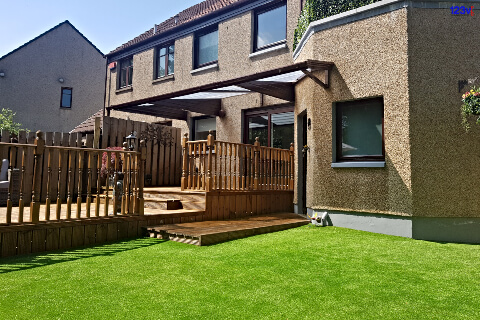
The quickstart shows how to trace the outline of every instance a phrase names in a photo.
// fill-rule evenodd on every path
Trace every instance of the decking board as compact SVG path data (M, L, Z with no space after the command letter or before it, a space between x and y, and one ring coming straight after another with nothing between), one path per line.
M207 221L171 224L156 226L149 226L145 227L150 236L155 237L167 237L171 240L186 243L198 245L209 245L259 234L274 232L304 225L310 222L300 215L289 213L278 213L266 215L245 217L245 218L216 221Z

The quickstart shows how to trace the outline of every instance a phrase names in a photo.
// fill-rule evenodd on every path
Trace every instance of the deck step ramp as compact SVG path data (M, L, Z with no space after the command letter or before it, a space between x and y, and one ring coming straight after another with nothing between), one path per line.
M311 223L305 217L292 213L277 213L267 215L257 216L253 216L237 219L218 221L209 221L182 223L156 226L149 226L145 227L147 236L151 237L169 240L201 246L210 245L260 234L279 231L297 227Z

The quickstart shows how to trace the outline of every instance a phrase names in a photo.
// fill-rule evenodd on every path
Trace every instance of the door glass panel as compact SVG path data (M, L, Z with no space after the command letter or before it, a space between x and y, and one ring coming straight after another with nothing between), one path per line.
M290 148L290 143L292 143L294 138L294 112L287 112L283 113L271 114L271 142L270 146L275 148L288 149Z
M248 144L254 144L256 137L259 137L260 145L263 146L268 146L268 115L263 115L261 116L254 116L248 117Z
M209 131L212 129L214 138L216 138L216 118L204 118L202 119L196 119L195 121L195 125L194 140L207 140L208 134L209 136Z

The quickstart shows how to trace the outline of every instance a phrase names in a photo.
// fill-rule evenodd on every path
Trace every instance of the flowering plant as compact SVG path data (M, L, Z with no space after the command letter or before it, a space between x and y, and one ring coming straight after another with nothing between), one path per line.
M473 87L471 90L462 95L462 105L461 109L462 113L462 122L467 132L471 128L467 120L467 116L471 115L475 115L479 116L477 119L476 123L480 125L480 88Z
M108 159L107 152L104 152L102 156L102 165L100 174L103 179L106 177L107 173L107 163ZM112 152L110 156L110 171L113 172L115 168L116 153ZM105 149L110 150L120 151L124 149L121 147L108 147ZM123 162L121 158L121 156L118 161L119 168L118 168L120 172L122 169Z

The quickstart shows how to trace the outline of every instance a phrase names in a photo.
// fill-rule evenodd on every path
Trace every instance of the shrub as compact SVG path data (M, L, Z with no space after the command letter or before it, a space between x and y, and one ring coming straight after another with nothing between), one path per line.
M15 122L14 119L16 113L14 112L10 109L6 108L2 108L2 110L0 114L0 130L8 130L11 134L18 135L18 132L21 130L22 124Z
M376 2L381 0L306 0L304 7L299 17L297 27L294 33L294 39L293 48L294 50L311 22L354 9Z

